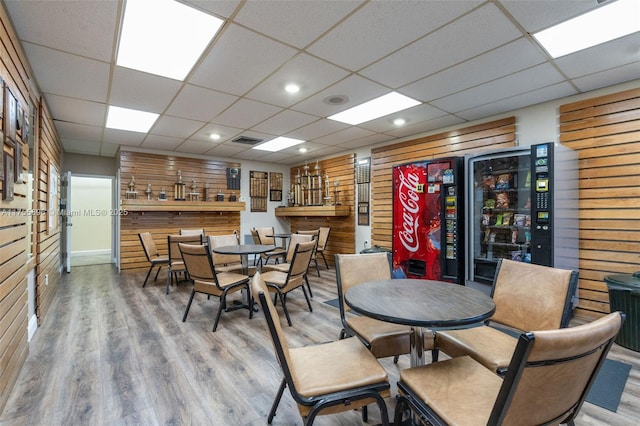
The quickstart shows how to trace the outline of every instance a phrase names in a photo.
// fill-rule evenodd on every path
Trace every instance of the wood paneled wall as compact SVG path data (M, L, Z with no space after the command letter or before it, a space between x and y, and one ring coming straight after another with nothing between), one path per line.
M640 183L640 89L627 91L565 105L560 107L560 143L578 152L579 160L579 251L580 303L576 312L590 316L596 316L609 312L607 287L603 277L611 274L630 273L640 270Z
M372 150L371 190L372 196L372 245L392 248L392 222L393 216L392 205L393 183L392 169L394 165L449 156L460 156L480 150L505 148L514 146L516 139L516 126L514 117L503 119L466 128L416 139L378 148Z
M334 253L355 253L355 154L346 155L319 161L319 168L323 176L328 173L332 186L335 180L339 180L339 200L342 205L350 206L350 216L334 217L290 217L291 233L300 230L308 230L317 229L322 226L331 228L329 239L324 255L331 266L334 262ZM295 183L295 177L298 173L298 170L302 170L303 165L292 167L290 181ZM315 163L308 165L313 170Z
M120 166L121 176L120 195L123 200L131 178L134 175L139 198L146 199L144 192L148 183L152 184L153 198L157 199L159 191L164 187L168 198L174 199L174 184L177 180L178 169L182 171L183 182L187 185L187 193L192 179L197 181L197 190L203 199L205 183L209 183L210 188L214 194L221 190L225 195L225 200L233 192L240 198L240 190L227 190L226 171L227 167L240 167L240 163L236 163L125 151L120 151ZM170 212L133 212L120 216L121 225L120 236L120 266L122 270L148 268L148 264L138 237L139 232L151 232L160 252L167 254L167 235L178 234L180 229L195 229L204 228L208 235L217 235L230 234L235 230L240 232L240 212ZM247 169L240 173L248 173Z
M39 324L43 321L56 287L60 262L57 232L51 232L45 236L40 224L46 221L48 186L46 174L38 160L55 162L59 167L62 149L54 131L43 133L42 128L53 129L52 121L40 104L39 94L34 91L35 84L32 80L27 61L4 8L0 6L0 75L23 109L29 111L31 106L35 112L35 121L32 117L29 122L34 135L33 150L28 147L26 132L22 131L17 138L23 153L17 159L15 145L2 142L2 151L13 156L19 167L21 179L15 183L13 200L0 200L0 412L4 406L28 353L28 312L27 273L36 266L36 312ZM30 203L28 197L28 184L27 173L31 154L34 158L34 198L40 202ZM44 285L43 274L49 273L48 287ZM2 181L2 193L6 191L7 181ZM8 117L5 110L4 117Z

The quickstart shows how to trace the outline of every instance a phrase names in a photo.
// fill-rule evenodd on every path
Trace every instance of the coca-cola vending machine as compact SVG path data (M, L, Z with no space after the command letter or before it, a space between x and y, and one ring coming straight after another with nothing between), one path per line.
M408 278L450 281L459 284L464 284L464 212L462 200L464 199L463 158L451 157L397 165L393 167L393 236L392 245L394 270L401 269Z

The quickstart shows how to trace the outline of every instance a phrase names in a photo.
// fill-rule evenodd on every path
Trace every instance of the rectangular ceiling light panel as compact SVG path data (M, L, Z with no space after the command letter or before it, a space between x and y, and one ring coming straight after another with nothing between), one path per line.
M346 110L328 117L330 119L353 125L356 125L387 115L415 106L420 104L420 102L396 92L392 92L372 100Z
M251 149L255 149L273 152L279 151L305 142L304 140L295 139L291 138L283 137L278 137L269 141L254 147Z
M147 133L158 118L159 114L124 108L113 106L109 106L106 127L114 129L138 132Z
M585 49L630 34L640 31L640 0L618 0L614 2L609 2L598 8L534 34L535 38L553 58L559 57Z
M190 71L204 50L219 30L224 21L178 2L171 0L126 0L124 16L117 54L117 65L182 81Z

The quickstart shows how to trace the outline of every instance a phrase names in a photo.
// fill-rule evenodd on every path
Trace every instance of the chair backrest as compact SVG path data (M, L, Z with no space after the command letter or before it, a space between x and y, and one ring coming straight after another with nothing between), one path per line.
M153 259L158 257L159 255L157 248L150 232L144 232L138 234L146 257L150 263Z
M168 235L168 250L169 258L170 262L182 261L182 256L178 244L182 243L198 245L202 244L201 237L201 234L196 235Z
M286 255L285 262L291 263L295 249L296 245L300 243L312 241L314 236L310 235L305 235L295 233L297 234L291 234L289 244Z
M385 252L377 252L379 253L361 254L337 254L334 256L335 260L338 295L341 318L344 319L345 312L347 312L351 309L344 303L344 294L352 287L356 285L367 281L391 279L391 253Z
M259 238L260 244L269 245L274 245L275 243L274 232L274 228L272 227L262 227L260 228L256 228L257 233Z
M329 227L320 227L319 230L318 243L317 250L321 251L325 249L327 244L331 228Z
M526 418L527 424L563 424L573 420L578 413L615 338L621 327L625 316L619 312L615 312L587 324L562 329L530 332L521 335L492 411L488 425L507 424L522 424L522 420Z
M256 245L261 244L260 239L260 238L256 229L255 228L250 230L254 245L255 243Z
M218 285L215 269L211 255L208 248L204 245L200 244L195 244L179 243L178 247L185 265L186 270L191 278L196 281L205 281L212 284Z
M304 242L296 244L290 266L288 272L285 286L290 287L296 287L303 284L303 281L308 270L310 262L315 251L316 241L312 240L313 241Z
M232 234L213 236L208 236L208 240L209 248L212 249L216 247L219 247L239 244L239 239L237 233ZM214 253L213 251L211 252L214 265L223 265L237 263L241 262L240 255Z
M180 235L201 235L203 238L205 235L205 229L203 228L201 229L180 229L179 232Z
M496 306L496 310L490 321L506 325L522 331L537 330L550 330L568 326L572 308L572 298L575 293L578 282L578 274L574 271L501 259L498 265L492 289L492 296Z

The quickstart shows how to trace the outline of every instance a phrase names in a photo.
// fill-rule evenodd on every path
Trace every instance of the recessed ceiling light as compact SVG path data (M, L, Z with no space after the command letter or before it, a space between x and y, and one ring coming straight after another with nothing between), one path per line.
M396 92L392 92L364 103L328 117L330 119L354 125L369 121L383 116L409 108L419 104L420 102Z
M405 124L406 122L407 121L403 118L397 118L393 120L393 124L397 126L401 126Z
M342 105L348 102L349 101L349 97L345 95L331 95L324 98L323 102L329 105Z
M633 33L640 31L640 2L636 0L620 0L613 2L608 2L603 6L539 32L532 34L554 59L581 50Z
M274 152L282 150L305 142L304 140L295 139L291 138L283 137L278 137L269 141L253 147L251 148L261 150Z
M190 71L207 46L225 21L173 0L126 0L125 9L117 56L117 65L182 81Z
M136 110L113 106L109 106L106 127L109 128L136 132L147 133L158 118L159 114Z
M220 135L216 133L212 133L211 135L210 133L210 138L213 140L218 140L222 137Z
M309 151L308 150L306 147L302 147L297 150L301 153L305 153Z
M299 92L300 88L301 87L296 84L290 83L292 84L288 84L285 86L285 90L289 93L295 93Z

